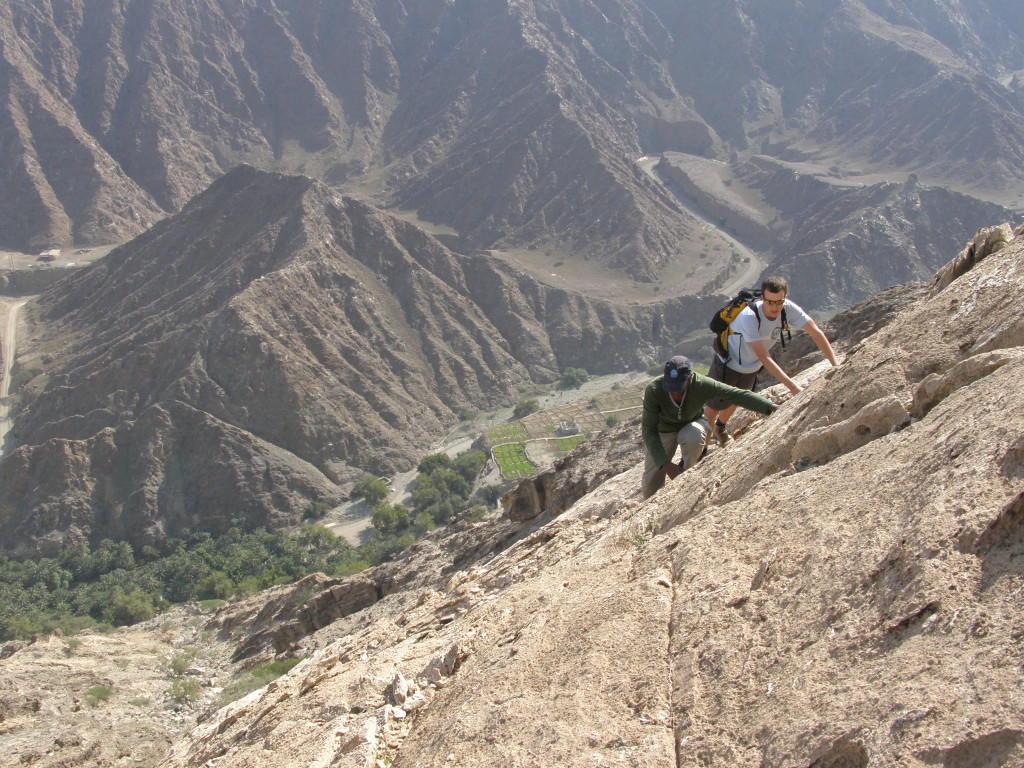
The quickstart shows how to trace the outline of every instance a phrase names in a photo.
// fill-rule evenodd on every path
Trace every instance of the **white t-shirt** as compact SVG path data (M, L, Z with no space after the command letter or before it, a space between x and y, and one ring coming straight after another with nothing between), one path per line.
M766 348L770 349L781 337L782 315L781 311L774 321L764 318L761 299L756 302L761 324L749 305L738 314L731 324L732 333L728 338L729 359L727 364L729 368L741 373L753 373L760 369L761 363L749 343L760 340L765 343ZM800 329L811 319L803 309L787 298L784 305L788 325L793 330Z

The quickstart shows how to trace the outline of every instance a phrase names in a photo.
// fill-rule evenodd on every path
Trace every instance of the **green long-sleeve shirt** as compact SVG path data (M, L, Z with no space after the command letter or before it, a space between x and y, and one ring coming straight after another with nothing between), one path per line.
M675 432L703 415L704 402L713 399L720 399L762 414L769 414L774 407L771 401L748 390L733 387L693 372L681 403L677 405L662 387L662 376L652 380L645 389L643 398L642 437L647 450L657 466L669 460L658 434Z

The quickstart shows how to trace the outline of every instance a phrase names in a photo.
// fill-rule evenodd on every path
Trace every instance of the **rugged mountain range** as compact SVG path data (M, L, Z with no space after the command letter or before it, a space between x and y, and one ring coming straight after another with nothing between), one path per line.
M0 133L4 146L0 243L17 248L124 239L180 206L237 163L319 177L379 206L408 209L455 236L460 251L525 248L542 261L585 258L646 282L696 263L698 222L666 189L637 169L636 158L673 150L740 165L755 153L857 173L918 175L922 184L953 187L1019 209L1023 207L1024 94L1014 73L1024 70L1022 9L1012 0L947 0L924 3L899 0L747 0L711 3L697 0L584 0L375 2L215 0L99 0L12 0L0 9ZM683 291L696 293L706 279L696 274ZM960 240L991 219L973 221Z
M711 453L649 500L640 499L641 450L635 422L587 444L507 497L507 514L455 521L389 563L346 579L315 576L223 608L207 620L180 612L113 635L44 638L0 647L0 744L11 757L48 768L105 764L190 768L422 766L794 766L996 768L1024 763L1024 720L1020 707L1024 565L1024 425L1014 404L1021 393L1024 323L1019 308L1024 229L986 229L926 285L893 290L835 318L830 327L844 361L837 370L822 362L803 369L799 396L780 396L780 410L766 419L747 416L734 444ZM217 711L216 692L256 659L303 658L285 677ZM173 646L196 659L188 674L211 707L175 712L172 679L153 661ZM90 686L109 687L107 700L88 707ZM139 674L126 679L124 662L138 658Z
M5 553L23 555L53 551L71 539L127 539L139 546L197 527L220 531L241 520L249 526L294 524L312 502L341 500L348 483L365 472L382 475L411 468L441 433L467 413L510 403L536 386L552 384L569 365L600 374L643 368L679 349L681 340L692 334L694 348L707 342L706 323L720 297L683 296L647 304L615 304L549 286L486 252L458 256L423 230L306 177L278 175L241 165L173 215L93 265L67 277L29 305L29 332L19 346L19 408L13 431L18 450L0 462L0 529ZM919 196L947 194L881 185L874 194L908 216L887 218L906 226L881 231L886 238L859 263L889 270L890 280L912 270L890 254L908 237L943 239L913 207ZM741 182L770 199L799 200L787 183L777 187L776 171ZM872 190L855 185L834 196L833 206ZM841 280L856 281L860 272L847 263ZM849 292L864 290L878 276L869 274ZM944 206L956 224L955 199Z
M0 523L6 552L51 548L70 536L127 538L138 544L199 524L216 530L241 517L251 525L297 522L311 501L338 499L341 484L369 471L378 475L411 468L441 431L466 412L509 403L533 386L553 383L566 366L602 373L646 367L712 313L714 298L691 297L629 308L551 288L485 254L460 258L417 227L335 192L310 178L279 176L243 166L226 175L174 216L44 293L35 304L19 365L35 377L21 389L22 409L13 428L19 449L0 463Z

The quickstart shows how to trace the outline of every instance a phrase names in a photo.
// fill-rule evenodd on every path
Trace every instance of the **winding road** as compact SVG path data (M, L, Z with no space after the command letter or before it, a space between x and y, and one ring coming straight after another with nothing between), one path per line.
M723 230L700 209L690 201L673 191L654 170L660 159L659 157L643 156L636 160L638 167L649 177L667 190L679 204L725 240L743 256L749 259L745 269L728 282L718 287L718 292L731 297L742 288L755 284L765 265L755 252L734 237Z
M2 346L3 353L2 366L0 373L0 457L4 456L14 447L11 432L12 424L9 413L8 396L12 370L14 363L16 350L17 320L19 310L26 304L28 300L21 300L7 305L6 318L3 329Z

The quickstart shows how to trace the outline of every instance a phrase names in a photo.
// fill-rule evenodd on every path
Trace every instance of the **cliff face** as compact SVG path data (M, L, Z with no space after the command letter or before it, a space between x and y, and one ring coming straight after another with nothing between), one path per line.
M226 766L505 765L818 765L997 766L1024 761L1024 720L1015 701L1021 682L1022 499L1024 424L1014 406L1024 369L1024 323L1018 310L1024 230L985 230L923 290L891 292L886 320L873 329L863 307L834 321L856 335L838 341L844 360L838 370L820 362L797 376L807 388L766 419L744 418L745 428L728 449L716 449L647 502L640 498L639 436L626 425L606 445L586 444L543 483L531 479L533 498L560 488L530 521L513 522L497 513L480 522L457 521L388 564L346 580L307 579L305 602L286 589L224 609L206 627L220 632L216 647L243 657L297 654L305 659L286 676L210 716L162 758L144 758L162 766ZM41 645L5 647L1 664L15 684L4 700L17 712L27 670L50 652ZM77 742L55 745L54 758L85 765L78 756L127 728L89 725ZM22 752L49 720L14 718L6 735Z
M21 366L38 375L22 389L22 410L13 428L19 449L0 463L0 519L5 551L26 554L70 539L116 537L142 544L199 523L218 531L239 516L250 525L295 523L311 501L336 501L343 485L367 471L379 475L413 467L431 442L463 413L511 403L528 387L553 382L568 365L602 373L644 368L710 314L715 299L684 297L649 306L616 305L548 287L484 254L460 257L417 228L303 177L285 177L241 167L152 230L45 293L33 308L33 331L20 347Z

